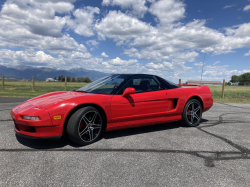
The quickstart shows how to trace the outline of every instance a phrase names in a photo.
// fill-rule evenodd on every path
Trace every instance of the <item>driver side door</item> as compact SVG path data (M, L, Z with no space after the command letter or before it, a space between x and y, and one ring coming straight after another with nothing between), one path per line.
M144 75L139 75L130 79L123 87L118 94L112 97L111 105L112 123L114 127L121 127L138 126L145 125L157 122L162 120L166 113L169 109L171 100L169 100L170 96L166 94L167 90L161 84L154 76ZM123 91L129 87L135 88L136 92L135 94L131 94L124 97L122 95Z

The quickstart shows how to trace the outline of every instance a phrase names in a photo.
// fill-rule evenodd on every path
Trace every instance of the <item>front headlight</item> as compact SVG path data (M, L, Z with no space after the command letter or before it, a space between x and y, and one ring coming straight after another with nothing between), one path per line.
M35 121L39 120L39 117L27 116L22 116L23 119L28 120L37 120Z

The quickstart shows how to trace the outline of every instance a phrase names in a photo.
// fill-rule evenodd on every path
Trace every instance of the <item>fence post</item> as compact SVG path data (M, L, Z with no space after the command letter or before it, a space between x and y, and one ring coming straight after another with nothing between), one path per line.
M2 90L4 90L4 76L2 76Z
M225 83L225 79L223 79L222 92L222 98L224 98L224 93Z
M179 84L181 84L181 79L179 79Z
M35 83L34 77L33 75L32 80L32 92L35 92L35 84L34 81Z
M67 77L65 77L65 91L67 91Z

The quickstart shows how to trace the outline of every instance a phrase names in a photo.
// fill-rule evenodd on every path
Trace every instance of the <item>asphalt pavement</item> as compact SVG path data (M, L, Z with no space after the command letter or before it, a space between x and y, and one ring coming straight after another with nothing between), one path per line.
M156 125L110 132L106 132L101 140L89 146L81 147L71 142L66 137L59 140L36 140L26 139L15 135L11 118L10 113L11 108L28 98L0 98L0 186L115 186L113 187L123 186L224 186L228 187L233 186L250 186L250 104L227 104L215 103L211 109L203 114L202 122L198 128L190 128L182 127L178 122L174 123Z

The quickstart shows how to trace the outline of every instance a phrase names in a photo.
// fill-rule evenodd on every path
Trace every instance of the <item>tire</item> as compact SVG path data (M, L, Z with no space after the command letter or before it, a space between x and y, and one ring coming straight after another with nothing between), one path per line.
M195 127L199 125L202 117L202 106L200 102L196 99L191 99L193 100L189 100L186 104L182 115L182 124L185 126L191 127Z
M75 113L73 113L69 120L67 124L67 133L69 138L74 142L81 145L87 145L91 144L95 142L100 138L103 127L103 120L99 111L94 107L90 106L86 106L77 110Z

